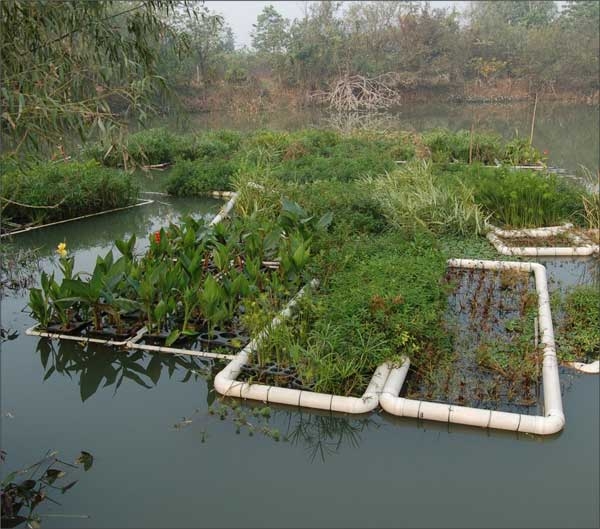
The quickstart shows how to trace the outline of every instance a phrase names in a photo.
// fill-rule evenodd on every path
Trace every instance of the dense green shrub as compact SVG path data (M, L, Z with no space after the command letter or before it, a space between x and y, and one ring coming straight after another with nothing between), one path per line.
M524 138L515 137L504 145L504 150L502 158L503 162L511 165L534 164L539 163L542 159L541 153L529 143L528 139Z
M509 168L487 168L479 166L463 166L454 170L454 174L464 183L472 187L476 201L492 216L492 221L507 227L520 228L551 226L567 221L581 223L583 218L583 210L582 195L586 194L585 190L557 175L523 170L513 170Z
M503 156L502 143L502 138L498 134L474 132L471 138L471 132L467 130L462 130L455 132L442 129L436 129L423 134L423 141L430 151L432 161L436 163L447 163L455 161L468 163L470 161L479 161L486 164L494 164L496 160L501 160Z
M182 140L176 136L165 128L158 128L138 132L128 137L127 148L130 157L139 164L160 164L173 162L175 158L176 144ZM183 140L182 145L184 147L188 140Z
M226 130L201 134L193 134L177 135L164 128L156 128L138 132L129 136L124 149L108 148L99 143L95 143L88 146L83 150L84 157L94 159L105 165L115 167L124 165L124 156L130 166L172 163L177 159L192 160L207 158L211 159L228 158L232 156L241 145L242 137L241 133Z
M217 159L215 160L181 160L174 166L167 184L167 192L177 196L192 196L202 194L214 190L226 190L230 189L230 180L236 170L236 165L228 160Z
M467 130L461 130L454 132L444 129L435 129L422 135L423 142L429 150L431 158L434 163L441 163L460 162L464 163L475 162L480 162L487 165L494 165L500 163L513 165L536 164L542 162L542 154L530 144L528 139L517 136L506 142L498 134L492 133L471 132Z
M130 176L123 171L102 167L95 161L88 162L42 163L24 167L22 171L13 171L2 174L2 184L3 196L14 202L35 206L59 206L51 209L28 208L9 202L2 213L4 218L16 223L23 224L55 221L70 218L89 213L97 212L130 204L136 199L138 191Z

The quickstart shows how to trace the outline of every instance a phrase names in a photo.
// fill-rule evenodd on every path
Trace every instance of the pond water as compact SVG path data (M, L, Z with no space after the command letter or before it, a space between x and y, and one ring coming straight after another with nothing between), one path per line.
M61 505L44 502L39 513L68 516L43 518L43 527L528 527L599 527L599 376L562 373L566 427L560 434L545 438L392 417L383 412L353 417L274 406L267 412L260 404L243 404L239 408L216 397L210 378L218 367L203 361L111 352L103 347L50 343L24 334L33 321L24 310L27 300L25 292L7 294L2 301L2 327L20 331L18 338L1 344L2 448L8 452L1 471L23 468L40 459L48 449L57 449L64 460L72 462L82 449L94 455L94 464L87 472L69 469L67 482L77 478L77 484L65 493L50 493ZM139 249L147 242L147 234L183 213L213 214L221 203L215 200L187 200L156 196L160 203L35 231L13 238L17 248L39 248L42 269L55 270L54 247L64 239L75 256L77 269L91 269L96 254L108 252L114 239L137 233ZM598 262L565 260L548 268L556 282L574 284L591 281Z
M289 110L265 113L235 113L227 112L191 113L181 117L162 118L155 121L151 126L167 126L179 131L225 128L248 130L267 128L290 130L306 127L332 126L344 130L354 127L373 127L379 130L401 129L420 132L438 127L454 130L467 129L494 131L508 138L516 134L529 139L533 110L533 101L505 104L485 104L407 103L392 111L379 114L332 114L320 109ZM599 106L539 101L537 107L533 143L540 151L548 150L548 163L574 173L582 165L593 171L598 170L600 158Z

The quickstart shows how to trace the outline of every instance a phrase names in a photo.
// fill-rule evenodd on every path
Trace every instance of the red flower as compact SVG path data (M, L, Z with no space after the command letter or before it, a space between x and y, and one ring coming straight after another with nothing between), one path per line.
M156 231L154 234L154 239L157 244L160 244L161 238L160 231Z
M543 153L544 155L548 155L549 153L549 151L548 150L544 150Z

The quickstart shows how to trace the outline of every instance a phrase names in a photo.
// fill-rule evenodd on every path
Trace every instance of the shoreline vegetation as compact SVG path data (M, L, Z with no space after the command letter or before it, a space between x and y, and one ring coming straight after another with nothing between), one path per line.
M172 55L166 54L160 67L173 81L188 111L212 111L226 108L245 113L263 111L272 108L326 105L341 110L386 108L399 102L435 101L493 103L531 100L576 102L597 106L599 99L597 42L599 9L598 2L577 1L560 6L555 2L474 2L462 11L419 3L405 4L398 2L313 2L300 19L288 20L272 6L266 6L256 19L250 47L236 48L231 29L225 20L217 32L207 38L207 24L188 22L178 27L198 47L189 58L176 64Z
M403 102L422 101L493 102L558 100L597 105L599 101L598 21L600 4L595 1L552 2L548 1L472 2L462 11L419 2L309 2L302 16L290 21L269 4L257 17L249 46L236 46L233 30L226 20L203 4L158 0L122 10L111 2L68 4L69 9L37 2L5 2L1 19L3 82L0 128L4 148L16 152L45 146L55 150L62 142L65 129L85 137L95 134L122 139L125 132L124 116L142 121L157 111L215 111L226 108L235 113L254 114L277 108L305 108L316 105L339 111L383 111ZM63 35L45 42L43 35Z

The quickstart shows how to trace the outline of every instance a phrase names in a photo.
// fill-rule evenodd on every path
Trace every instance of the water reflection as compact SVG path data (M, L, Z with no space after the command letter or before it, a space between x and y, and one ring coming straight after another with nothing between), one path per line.
M419 430L429 437L442 441L446 441L449 435L465 436L469 438L487 438L491 441L504 440L519 440L519 442L550 443L562 436L564 434L564 430L552 435L539 436L521 432L513 432L505 430L488 429L453 423L394 416L389 414L382 414L382 419L388 424L398 431L397 435L401 437L404 430L408 431Z
M328 456L337 455L344 445L354 448L358 448L362 439L361 435L370 429L379 429L379 424L372 415L356 417L350 416L340 416L332 414L324 414L317 412L304 413L300 410L296 412L288 412L288 425L285 436L294 445L303 446L311 463L318 457L323 463Z
M48 502L61 505L55 498L59 491L62 496L75 485L78 480L72 481L72 469L78 469L80 464L86 473L92 466L95 457L90 453L82 450L73 464L58 458L58 452L49 450L41 460L25 468L12 472L5 477L1 484L1 526L7 528L17 527L23 524L30 528L40 527L42 518L49 516L76 519L88 519L88 515L66 514L39 515L37 510ZM6 453L2 450L2 464Z
M557 291L564 293L574 287L582 285L593 285L600 286L600 258L595 256L584 258L573 258L569 257L561 258L539 258L535 260L545 266L547 271L549 293L553 293Z
M158 384L161 377L171 378L175 375L181 376L180 382L195 381L209 376L214 364L207 359L161 354L155 354L141 351L129 352L99 345L89 345L85 347L76 342L60 341L56 342L41 338L37 344L36 349L45 372L43 381L58 374L78 381L81 400L85 401L94 395L98 390L112 387L115 394L124 381L131 382L148 389Z
M57 243L66 240L69 250L92 250L105 253L112 245L115 239L122 239L135 233L140 247L146 243L148 234L188 214L198 217L212 218L222 203L221 200L209 198L181 199L169 197L160 197L165 199L149 204L109 214L91 217L70 223L65 223L14 236L13 241L16 248L38 248L40 257L53 256Z
M216 395L212 386L208 393L214 397L206 399L211 403L207 411L196 409L193 414L184 417L172 426L178 430L195 424L200 430L202 443L210 440L211 430L217 421L230 421L235 429L236 434L246 433L249 437L259 434L276 442L282 441L304 449L308 459L312 464L317 459L324 463L328 457L341 454L343 448L358 448L362 440L362 434L372 429L378 429L380 425L375 414L356 416L347 415L312 409L305 410L274 404L266 405L258 402L219 397L215 400Z

